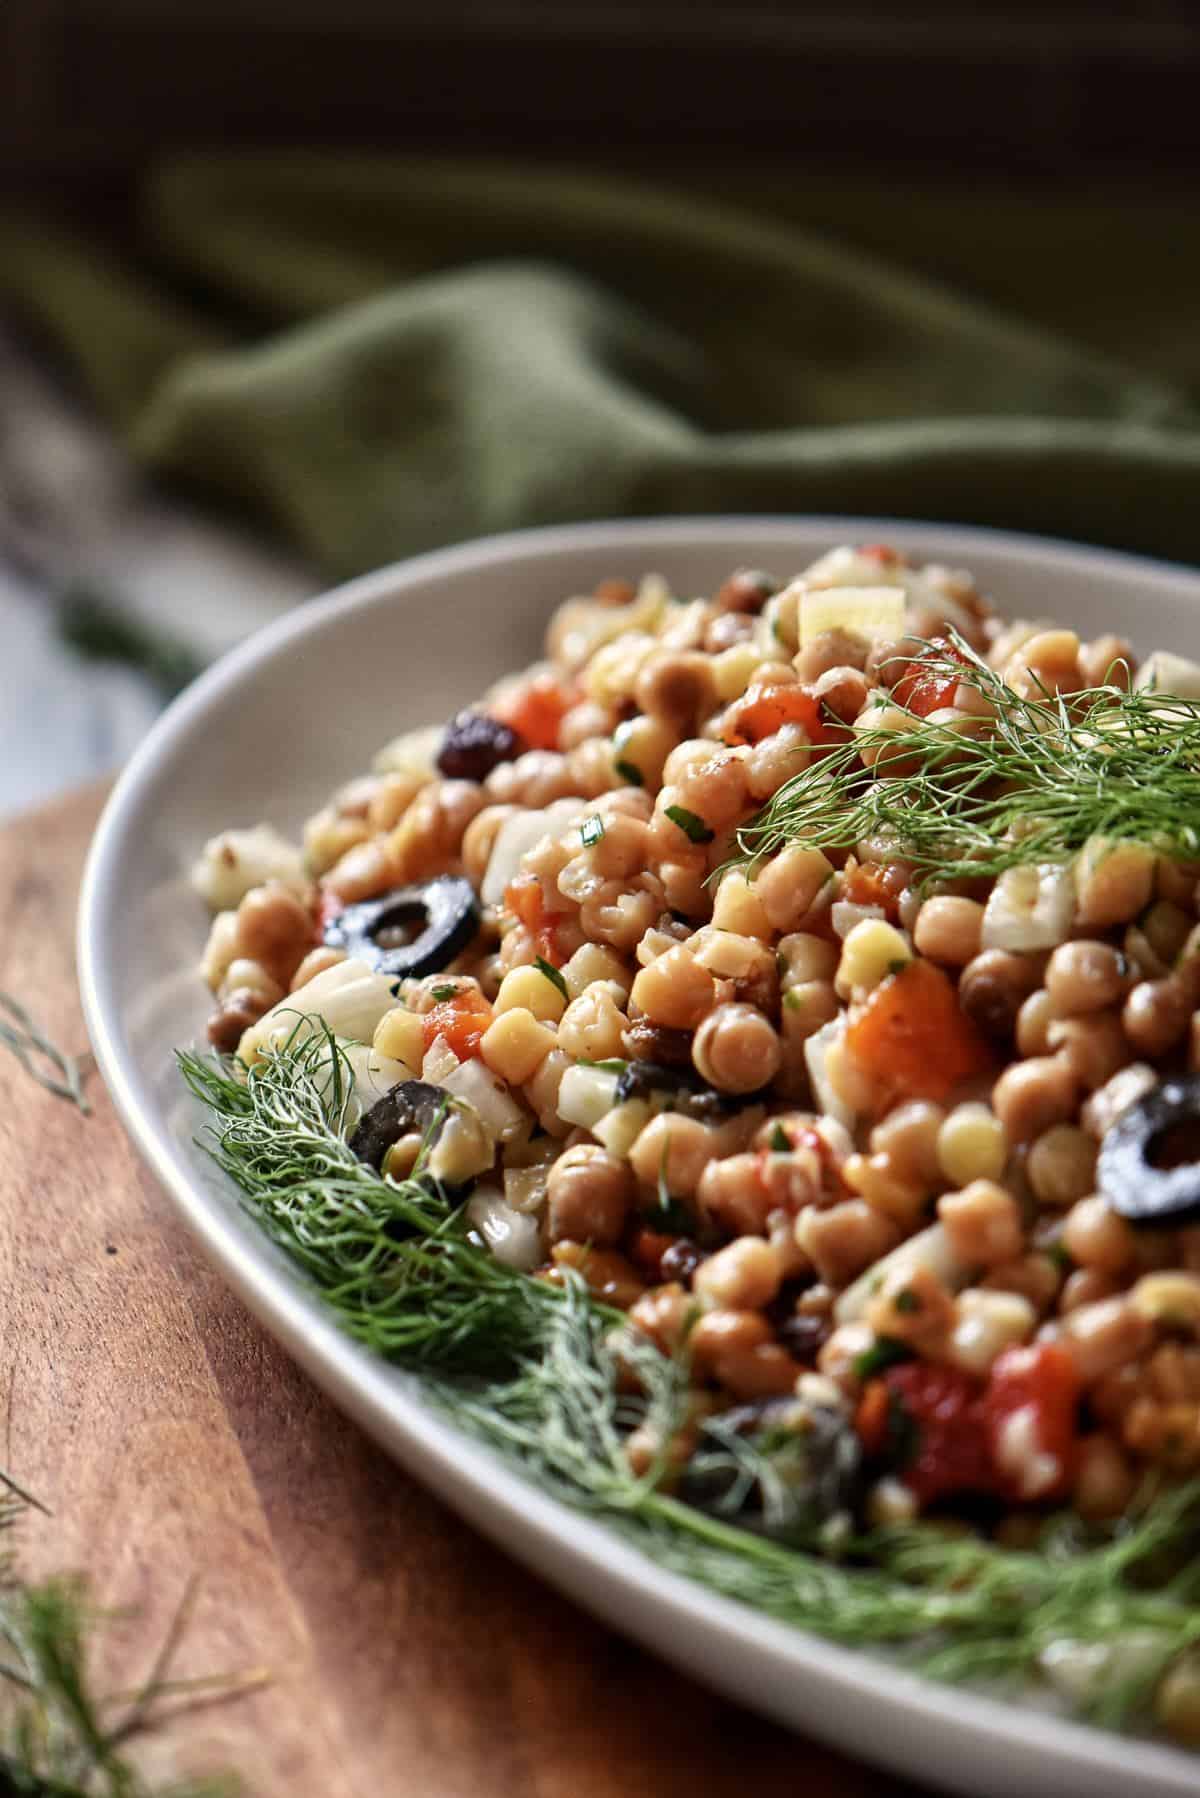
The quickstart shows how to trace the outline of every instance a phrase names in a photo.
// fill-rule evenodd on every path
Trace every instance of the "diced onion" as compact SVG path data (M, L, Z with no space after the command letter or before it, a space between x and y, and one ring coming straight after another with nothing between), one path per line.
M834 1019L805 1041L804 1056L816 1110L834 1119L848 1129L854 1129L855 1114L835 1090L828 1074L826 1065L829 1049L844 1033L846 1022L844 1015Z
M543 809L517 812L503 823L497 833L480 890L484 905L499 904L508 886L519 872L522 856L544 836L562 836L587 803L584 799L571 797L555 801Z
M207 841L190 874L191 886L214 912L235 909L250 890L269 881L278 882L301 894L308 890L301 851L266 823L251 828L228 830Z
M872 904L864 904L846 900L838 900L833 903L830 915L833 929L838 938L845 939L859 923L872 919L886 919L886 913L882 907Z
M510 1206L498 1190L490 1187L478 1189L467 1204L467 1218L479 1233L496 1260L518 1271L531 1272L541 1260L541 1246L537 1220L533 1217L519 1213Z
M1096 1700L1108 1689L1156 1672L1170 1648L1170 1638L1163 1632L1143 1627L1126 1629L1120 1636L1107 1641L1092 1641L1062 1638L1050 1642L1039 1654L1039 1664L1050 1685L1075 1705L1085 1705Z
M506 1142L520 1135L526 1123L526 1114L511 1096L505 1083L490 1072L480 1060L473 1058L458 1064L440 1083L449 1092L473 1106L489 1133L499 1142Z
M903 636L905 628L905 602L903 590L895 586L873 584L857 586L801 587L799 598L799 629L801 646L807 646L822 633L840 629L869 641L893 641Z
M986 903L981 930L982 948L1024 953L1055 947L1067 939L1074 916L1075 896L1071 868L1055 864L1032 864L1010 868L1000 875Z
M1187 699L1200 699L1200 663L1167 651L1159 650L1152 653L1141 667L1133 683L1136 691L1151 690Z
M312 1034L314 1020L320 1020L339 1038L368 1045L382 1016L393 1007L392 980L371 970L362 962L350 958L319 973L296 993L286 995L243 1034L238 1050L241 1060L253 1065L264 1053L281 1048L295 1034L295 1041L302 1041Z
M938 1222L907 1240L876 1262L837 1299L834 1310L838 1324L854 1322L861 1318L882 1282L895 1272L911 1275L921 1271L930 1272L948 1290L959 1291L967 1285L972 1270L954 1253L944 1227Z
M578 1065L566 1070L560 1084L556 1108L559 1116L566 1122L590 1130L613 1109L619 1075L597 1068Z
M384 1094L401 1081L411 1078L411 1072L398 1060L378 1053L366 1044L357 1043L342 1046L353 1077L353 1117L354 1121Z

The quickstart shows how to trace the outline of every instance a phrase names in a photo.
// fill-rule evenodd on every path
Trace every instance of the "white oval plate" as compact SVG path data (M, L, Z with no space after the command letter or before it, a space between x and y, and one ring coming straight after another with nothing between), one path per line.
M441 721L500 674L534 659L553 604L605 576L661 571L679 591L706 592L735 565L754 564L788 575L837 541L889 541L919 557L970 568L1004 611L1130 635L1141 652L1160 645L1200 655L1200 574L1134 558L1002 533L836 517L612 523L509 535L426 556L352 583L277 623L220 661L172 705L126 768L107 806L92 848L80 902L79 965L86 1018L101 1071L135 1143L204 1247L245 1301L325 1390L406 1466L479 1528L596 1613L720 1690L801 1730L901 1772L973 1794L1160 1798L1197 1792L1200 1762L1159 1744L1118 1739L1039 1712L929 1683L882 1662L782 1626L660 1569L596 1525L564 1509L455 1432L422 1404L418 1385L342 1337L286 1261L251 1225L228 1184L192 1144L198 1117L175 1072L173 1049L202 1035L208 1002L195 971L207 920L185 877L201 842L221 829L268 819L291 831L391 736L410 726Z

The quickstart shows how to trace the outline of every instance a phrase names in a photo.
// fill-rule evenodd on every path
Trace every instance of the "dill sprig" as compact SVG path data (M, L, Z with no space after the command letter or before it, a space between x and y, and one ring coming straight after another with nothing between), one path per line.
M1200 857L1200 702L1149 689L1130 693L1115 683L1059 697L1037 689L1033 697L1017 692L960 638L951 632L954 654L921 639L911 651L930 678L962 682L980 697L978 730L908 712L910 727L893 730L864 724L787 782L737 834L741 857L755 863L792 843L844 849L869 840L886 843L925 876L947 879L994 877L1019 864L1065 862L1091 838L1147 844L1163 855L1184 859ZM906 711L881 689L879 702Z
M1064 1638L1114 1649L1136 1630L1153 1646L1136 1677L1105 1680L1082 1708L1110 1725L1144 1716L1160 1669L1200 1637L1199 1573L1193 1559L1155 1587L1148 1573L1186 1554L1200 1524L1200 1481L1154 1501L1139 1519L1108 1533L1086 1533L1074 1517L1048 1524L1044 1550L1019 1552L980 1538L953 1538L929 1525L883 1530L827 1553L819 1531L800 1547L785 1544L674 1497L666 1473L668 1443L685 1416L688 1372L591 1297L578 1276L557 1287L499 1265L472 1237L461 1207L424 1180L391 1181L355 1159L342 1137L351 1106L349 1063L328 1031L291 1043L246 1076L218 1056L181 1055L184 1076L209 1115L202 1142L241 1189L252 1213L300 1263L348 1332L390 1359L424 1373L424 1389L461 1429L485 1443L563 1502L598 1518L659 1565L783 1621L850 1645L905 1652L905 1661L944 1679L977 1678L1016 1692L1036 1672L1043 1649ZM648 1472L634 1473L624 1451L629 1432L638 1427L663 1448ZM770 1469L747 1464L754 1449L730 1440L731 1476L767 1485ZM710 1463L722 1453L722 1437L713 1432L704 1449ZM632 1364L640 1391L631 1395L626 1374Z
M175 1699L188 1705L206 1696L225 1696L259 1682L259 1675L240 1681L210 1679L174 1680L169 1670L187 1625L191 1594L186 1595L145 1680L132 1693L107 1699L96 1694L88 1674L88 1646L95 1629L103 1620L90 1603L84 1583L75 1577L56 1577L34 1585L21 1581L12 1550L0 1551L0 1791L21 1798L150 1798L150 1791L124 1756L127 1743L164 1720L164 1705ZM10 1532L29 1508L45 1509L9 1476L0 1471L0 1532ZM231 1798L237 1787L227 1777L170 1787L160 1798Z
M52 1093L73 1102L84 1117L91 1115L91 1106L84 1089L84 1080L91 1056L73 1056L58 1048L38 1027L25 1007L9 994L0 990L0 1015L0 1036L0 1045L12 1053L30 1076Z

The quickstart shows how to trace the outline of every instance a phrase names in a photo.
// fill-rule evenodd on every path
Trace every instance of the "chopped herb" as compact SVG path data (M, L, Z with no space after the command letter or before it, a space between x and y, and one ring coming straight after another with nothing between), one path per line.
M591 814L584 822L581 828L581 838L585 847L593 847L601 841L605 834L605 827L603 819L599 814Z
M897 958L888 963L888 974L893 976L902 973L909 965L909 960L906 958Z
M715 833L697 814L680 805L673 805L665 808L665 815L682 830L691 842L698 844L709 842L713 840Z
M447 984L432 988L431 995L434 1001L440 1003L458 996L459 989L455 985Z
M75 1056L62 1051L39 1029L26 1009L10 994L0 991L0 1015L0 1036L0 1047L10 1051L29 1075L48 1091L73 1103L84 1117L91 1116L91 1107L84 1090L85 1076L91 1065L91 1055Z
M1043 1251L1059 1270L1067 1275L1076 1268L1076 1262L1060 1237L1045 1246Z
M644 1215L648 1226L658 1232L665 1234L690 1236L695 1228L695 1218L684 1203L668 1196L664 1201L661 1192L656 1202Z
M906 1286L897 1295L894 1302L894 1309L901 1314L912 1314L920 1312L923 1308L923 1302L918 1294Z
M616 773L629 784L636 787L644 787L644 776L641 770L635 764L623 759L617 759L614 764Z
M786 1008L797 1012L804 1009L804 1003L796 988L790 988L783 993L782 1002Z
M577 1065L619 1075L625 1072L628 1066L628 1061L618 1058L611 1058L593 1061L580 1058L577 1062Z
M570 998L566 982L560 970L539 955L535 960L535 965L540 973L544 975L559 992L565 1000Z
M773 1152L786 1153L791 1151L792 1144L781 1124L777 1122L774 1126L770 1140L770 1147Z
M864 1382L882 1373L892 1366L914 1358L908 1346L895 1338L880 1335L874 1343L855 1358L852 1365L854 1373L859 1380Z

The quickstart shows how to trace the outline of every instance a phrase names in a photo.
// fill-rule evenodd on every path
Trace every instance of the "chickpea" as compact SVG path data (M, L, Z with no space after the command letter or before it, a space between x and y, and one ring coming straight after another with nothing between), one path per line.
M207 1027L208 1040L214 1048L227 1053L236 1051L243 1034L262 1017L269 1008L269 1002L259 991L243 987L234 990L224 997L219 1007L210 1018Z
M698 1026L714 1005L716 987L712 974L700 964L686 946L677 944L641 970L634 981L630 1000L654 1023L674 1029L691 1030Z
M256 992L270 1007L283 997L285 988L262 963L246 957L238 957L228 966L220 990L221 997L239 990Z
M298 991L319 974L346 959L345 951L328 946L321 945L309 951L294 972L289 985L289 991L294 992Z
M740 1153L711 1161L703 1170L695 1193L701 1211L728 1232L737 1235L766 1235L768 1228L767 1219L776 1202L760 1178L761 1160L756 1154Z
M551 1254L554 1270L550 1277L561 1279L567 1269L581 1275L589 1290L597 1297L619 1309L627 1310L645 1293L645 1284L630 1261L617 1251L597 1247L590 1244L565 1239L552 1245Z
M711 829L718 832L737 822L746 811L750 798L746 757L736 750L720 750L698 766L688 769L677 782L680 804L700 816Z
M1064 1222L1062 1238L1064 1247L1080 1267L1097 1269L1108 1274L1121 1274L1136 1259L1137 1243L1130 1225L1116 1213L1104 1196L1094 1195L1080 1200L1073 1205Z
M320 878L338 863L348 850L368 839L369 827L364 819L339 817L332 807L327 807L306 821L303 834L305 867L313 875Z
M606 944L623 954L631 953L663 909L663 896L642 886L625 891L616 881L607 883L580 907L580 925L586 940Z
M1091 1137L1075 1124L1061 1123L1053 1126L1035 1140L1029 1150L1026 1171L1035 1196L1041 1204L1062 1209L1094 1192L1097 1148Z
M743 568L735 571L720 587L714 597L714 603L722 612L752 614L760 612L764 604L777 590L778 584L770 575L758 570Z
M1131 990L1123 1008L1121 1019L1126 1037L1136 1053L1156 1059L1169 1052L1187 1032L1193 1009L1193 1000L1177 978L1168 977L1157 981L1142 981Z
M427 783L429 777L419 770L404 770L389 773L379 779L370 795L365 814L368 825L372 833L388 832L397 825L420 789Z
M749 792L755 801L765 801L789 780L806 769L810 758L810 743L807 734L799 724L788 723L754 745L746 764Z
M1074 1111L1078 1094L1078 1081L1069 1067L1059 1057L1043 1057L1013 1064L1002 1073L993 1088L991 1104L1011 1144L1028 1143L1056 1123L1065 1122Z
M793 657L793 667L802 682L814 682L831 670L851 669L864 670L870 645L867 639L841 628L833 628L819 633Z
M885 1336L909 1343L919 1354L938 1355L943 1351L955 1325L955 1302L937 1278L928 1268L897 1268L886 1276L879 1292L871 1299L865 1318L877 1337Z
M1059 945L1051 954L1044 977L1045 986L1055 1011L1060 1017L1088 1014L1111 1007L1123 997L1128 982L1125 958L1107 943L1091 940L1077 940Z
M1200 1653L1193 1649L1180 1655L1167 1670L1159 1684L1155 1697L1154 1709L1155 1719L1173 1738L1189 1747L1200 1747Z
M609 738L615 726L616 716L612 710L586 698L570 708L563 716L559 731L560 748L565 753L589 741Z
M700 1317L689 1338L694 1368L702 1374L706 1373L739 1398L750 1399L791 1392L799 1370L787 1352L770 1339L770 1327L758 1312L716 1309Z
M769 1244L757 1236L739 1237L712 1255L697 1269L693 1279L693 1289L705 1304L722 1309L761 1311L775 1298L782 1282L778 1256Z
M466 828L485 803L485 792L474 782L449 780L432 782L420 790L397 827L386 840L392 880L401 882L417 880L442 871L458 856Z
M1086 929L1103 929L1125 924L1144 910L1151 899L1155 876L1155 857L1153 851L1136 843L1113 843L1109 838L1091 837L1076 858L1073 871L1076 891L1076 923Z
M389 853L389 838L378 837L359 841L344 852L323 878L323 886L348 905L379 895L395 883L395 869Z
M637 678L634 696L641 712L687 728L714 705L716 697L708 657L696 651L664 649L651 654L642 665Z
M1082 1109L1079 1119L1083 1127L1096 1141L1101 1140L1123 1112L1145 1095L1157 1082L1155 1071L1147 1063L1134 1063L1121 1069L1093 1093Z
M800 1213L796 1221L795 1232L797 1242L811 1260L821 1280L830 1287L842 1289L900 1241L903 1232L895 1222L860 1199L850 1199L823 1210L811 1205Z
M846 725L852 724L867 702L869 689L866 677L859 669L847 665L829 668L813 683L812 692L823 715L829 713Z
M859 714L853 726L856 735L870 734L864 740L860 755L864 767L875 770L879 774L902 778L914 772L915 764L911 755L906 756L903 750L877 740L880 732L902 739L920 728L909 713L896 706L868 703Z
M697 1029L692 1052L693 1063L703 1079L720 1091L736 1093L750 1093L766 1086L779 1070L783 1052L779 1035L766 1017L753 1006L726 1002L713 1009Z
M950 896L938 896L925 901L917 915L914 942L919 953L948 966L965 967L979 956L984 906L972 899Z
M629 1312L629 1323L648 1337L665 1354L672 1354L683 1340L695 1314L695 1301L679 1282L670 1282L648 1291L634 1303Z
M887 1115L871 1132L870 1145L873 1152L886 1156L893 1169L902 1177L907 1177L928 1189L936 1185L940 1179L939 1136L945 1117L943 1108L929 1101L918 1100L902 1104Z
M606 878L625 878L646 866L648 829L644 820L619 812L605 818L603 833L590 850L591 859L598 872Z
M1011 1194L993 1181L980 1178L958 1193L946 1193L938 1202L938 1215L955 1254L968 1265L987 1267L1015 1260L1021 1253L1024 1239L1019 1206Z
M663 1182L672 1196L689 1201L696 1196L705 1167L713 1160L717 1145L713 1132L697 1120L674 1113L663 1113L648 1122L637 1137L630 1154L630 1165L640 1185L648 1191L656 1191Z
M620 1240L633 1196L633 1179L627 1166L597 1145L583 1144L565 1150L552 1165L546 1182L550 1236L552 1241L571 1239L609 1248Z
M1036 701L1065 691L1076 691L1080 684L1079 658L1080 640L1074 631L1056 628L1037 632L1026 640L1006 666L1004 676L1006 683L1025 698Z
M1017 1050L1022 1058L1045 1056L1050 1050L1049 1029L1057 1018L1049 992L1040 987L1024 1000L1017 1014L1015 1032Z
M771 939L772 929L760 899L742 870L734 869L725 874L716 889L713 912L713 923L718 928L765 941Z
M1129 1061L1131 1051L1116 1011L1094 1012L1085 1017L1051 1020L1046 1029L1047 1043L1055 1058L1069 1068L1076 1080L1090 1091L1102 1086Z
M816 899L833 875L833 866L819 849L807 848L797 844L784 849L760 870L754 879L754 890L773 928L783 932L794 932L812 909Z
M993 948L976 955L965 967L959 981L958 996L963 1012L990 1037L1005 1037L1012 1033L1021 1005L1039 985L1040 966L1038 958Z
M568 1005L558 1025L557 1044L569 1055L585 1061L599 1061L621 1057L623 1052L622 1035L628 1021L623 1011L619 1008L607 983L595 982Z

